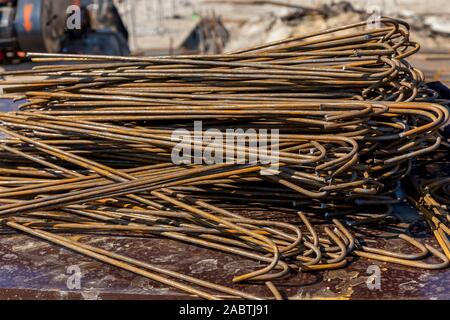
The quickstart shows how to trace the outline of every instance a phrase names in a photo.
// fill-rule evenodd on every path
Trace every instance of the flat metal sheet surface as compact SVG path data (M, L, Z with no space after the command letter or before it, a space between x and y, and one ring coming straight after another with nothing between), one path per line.
M191 299L192 297L148 279L45 242L28 236L12 233L0 236L0 299ZM285 280L274 282L283 294L293 299L450 299L450 271L426 271L362 259L356 259L345 269L321 272L293 274ZM187 274L219 284L230 285L234 276L255 270L260 266L257 262L170 240L155 238L127 238L83 236L78 240L92 245L151 263L161 267ZM370 275L368 267L375 264L381 268L381 290L371 290L367 285L367 280ZM269 298L270 294L264 285L244 284L233 287ZM70 289L73 265L81 270L80 289ZM399 240L397 248L390 247L391 250L404 250L405 243Z

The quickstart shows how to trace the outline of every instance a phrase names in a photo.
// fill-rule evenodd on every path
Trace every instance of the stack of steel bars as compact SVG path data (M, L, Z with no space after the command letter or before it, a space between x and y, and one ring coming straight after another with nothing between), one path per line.
M442 140L437 130L450 119L448 110L435 102L437 95L425 86L422 73L408 64L405 59L419 50L419 44L409 41L409 27L401 21L383 18L379 28L369 30L364 22L222 55L157 57L150 58L38 54L28 54L35 62L56 64L35 66L32 70L3 72L14 79L2 81L5 96L26 100L18 112L0 113L0 217L4 228L18 230L202 298L215 299L226 297L252 299L262 298L229 286L223 286L76 241L60 234L113 234L167 238L261 262L261 268L235 277L232 282L264 281L275 299L283 297L272 281L287 278L294 273L345 267L356 256L427 269L438 269L450 266L448 242L439 242L445 253L428 244L423 244L403 232L396 235L416 248L417 253L402 253L368 246L359 229L386 223L392 212L392 205L403 202L399 195L400 181L411 172L415 157L427 155L438 148ZM223 151L223 133L232 130L232 143ZM261 140L269 143L268 153L261 157ZM269 212L278 212L277 219L267 219ZM182 162L174 162L174 154L182 154Z
M449 212L450 198L450 152L449 154L450 146L445 140L438 150L432 154L420 156L409 180L410 184L410 191L408 195L409 202L417 208L424 218L430 229L447 256L450 254L450 243L448 237L450 234L450 216Z

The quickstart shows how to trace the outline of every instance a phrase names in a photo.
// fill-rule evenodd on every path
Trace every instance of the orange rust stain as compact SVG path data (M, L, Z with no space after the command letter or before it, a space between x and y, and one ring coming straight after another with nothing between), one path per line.
M24 23L23 25L26 32L30 32L33 29L32 18L33 5L32 3L28 3L24 5L24 9L23 13Z

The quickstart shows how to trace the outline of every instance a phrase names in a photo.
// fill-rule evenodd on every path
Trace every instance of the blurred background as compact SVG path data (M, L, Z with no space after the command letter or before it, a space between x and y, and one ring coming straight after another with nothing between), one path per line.
M414 0L355 0L351 1L303 0L278 0L268 1L246 0L117 0L116 3L131 34L130 42L134 53L145 53L150 54L160 51L168 53L185 49L194 49L188 39L191 33L202 32L194 40L200 40L195 50L204 51L230 51L249 46L277 40L287 37L360 21L367 19L374 14L400 18L409 22L415 31L415 36L426 46L433 48L450 48L450 42L447 37L450 33L450 3L445 0L424 1Z

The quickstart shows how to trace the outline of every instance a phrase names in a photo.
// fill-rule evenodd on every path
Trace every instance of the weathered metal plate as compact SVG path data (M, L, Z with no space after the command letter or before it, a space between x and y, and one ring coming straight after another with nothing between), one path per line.
M153 281L95 260L28 236L12 233L0 236L0 299L190 299L191 297L172 288L168 288ZM295 274L284 280L275 283L283 294L294 299L450 299L450 271L431 271L417 270L396 265L358 259L345 269L321 272ZM87 236L82 236L81 241L172 270L198 277L202 279L230 286L232 278L236 275L254 270L259 267L256 262L170 240L153 238L126 238ZM370 275L367 271L370 265L378 265L381 270L381 290L370 290L366 282ZM271 297L264 285L245 284L234 287L262 296ZM69 290L72 273L68 272L70 266L79 266L81 273L80 289ZM391 250L401 249L405 244L399 240L397 248L390 247Z

